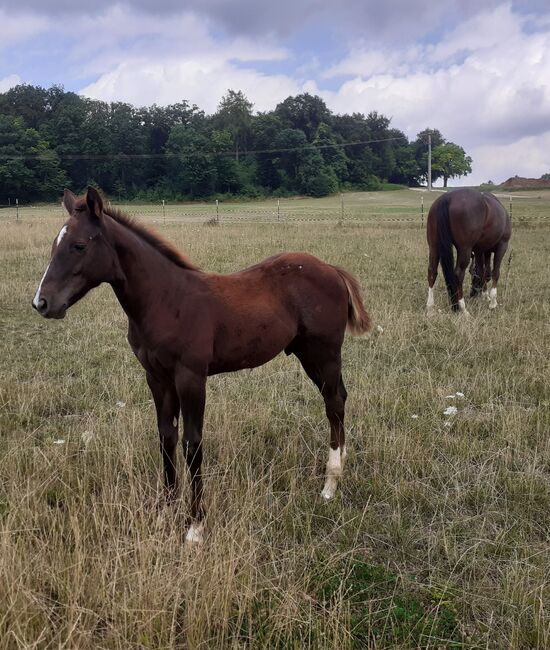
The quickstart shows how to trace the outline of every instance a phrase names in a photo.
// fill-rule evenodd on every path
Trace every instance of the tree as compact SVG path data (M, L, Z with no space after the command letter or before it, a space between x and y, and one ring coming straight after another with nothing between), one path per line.
M427 128L418 133L416 139L413 144L414 156L417 162L419 173L418 181L424 181L427 185L428 167L428 136L431 136L431 140L432 152L437 147L445 143L445 140L439 130ZM434 169L432 163L432 182L442 175Z
M236 92L230 89L220 102L215 120L221 129L227 129L232 134L235 154L235 160L239 162L239 152L246 149L250 135L252 116L252 109L253 105L240 90Z
M432 156L432 168L444 178L444 187L447 187L448 178L460 177L472 172L471 162L472 164L472 158L466 155L463 148L453 143L448 142L440 145L433 149Z
M309 143L312 142L321 123L330 123L331 114L324 101L318 96L313 96L308 93L304 93L293 97L289 97L275 107L275 113L281 120L284 125L293 129L298 129L304 132Z

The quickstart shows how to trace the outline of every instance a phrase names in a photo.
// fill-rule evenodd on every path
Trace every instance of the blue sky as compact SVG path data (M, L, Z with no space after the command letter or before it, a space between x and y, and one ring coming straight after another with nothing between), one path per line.
M72 0L0 0L0 92L18 83L57 84L97 99L128 101L138 105L171 103L185 99L212 113L227 89L242 90L258 110L269 110L288 95L304 92L319 94L335 113L378 111L392 118L392 125L412 137L427 127L439 129L445 138L463 146L473 159L473 174L460 182L502 181L514 174L537 177L550 171L550 1L528 0L518 3L495 0L449 0L437 3L420 0L339 0L281 0L277 2L210 0L129 0L115 4L106 0L87 0L84 10Z

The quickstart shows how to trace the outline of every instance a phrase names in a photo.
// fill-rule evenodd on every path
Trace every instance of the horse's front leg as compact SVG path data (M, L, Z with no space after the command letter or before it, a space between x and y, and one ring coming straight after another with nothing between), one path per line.
M176 378L177 391L181 407L184 425L183 448L184 454L190 473L192 495L191 499L191 523L186 535L186 543L202 543L204 534L204 510L202 506L202 494L203 490L201 469L203 453L202 448L202 433L206 394L206 375L200 375L187 369L178 371Z
M160 382L147 372L147 382L152 393L156 409L161 452L163 460L164 472L164 483L168 500L173 500L177 495L176 452L178 437L178 423L180 407L178 398L175 388L172 384Z

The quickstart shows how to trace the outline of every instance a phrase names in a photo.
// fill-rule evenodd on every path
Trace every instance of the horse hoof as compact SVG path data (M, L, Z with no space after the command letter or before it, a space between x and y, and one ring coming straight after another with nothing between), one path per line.
M191 523L185 537L185 542L186 546L190 547L194 547L200 545L204 542L204 522Z
M489 305L489 309L493 310L497 308L498 304L499 303L493 302L495 303L491 302Z

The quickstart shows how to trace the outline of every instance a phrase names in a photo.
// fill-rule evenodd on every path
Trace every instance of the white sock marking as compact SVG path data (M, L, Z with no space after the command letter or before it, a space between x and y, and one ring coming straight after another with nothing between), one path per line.
M498 304L497 301L497 289L498 288L494 287L490 289L489 296L490 299L489 308L492 309L496 308Z
M201 544L204 540L204 522L193 522L190 526L187 532L185 539L186 544L190 545L193 544Z
M342 476L343 468L341 454L341 450L339 447L335 450L331 448L329 450L329 458L326 467L326 481L323 489L321 493L322 497L328 500L334 496L337 485L337 478Z
M429 287L428 290L428 295L427 302L426 306L428 310L433 309L435 305L434 296L434 292L433 288Z
M464 298L463 298L458 301L458 303L460 312L466 316L471 316L466 308L466 307Z

